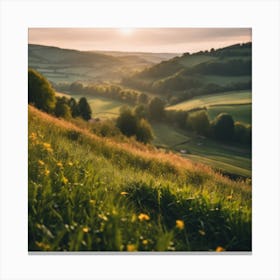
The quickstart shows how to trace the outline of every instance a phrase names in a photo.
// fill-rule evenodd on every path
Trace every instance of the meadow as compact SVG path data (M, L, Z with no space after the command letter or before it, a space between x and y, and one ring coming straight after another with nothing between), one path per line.
M251 181L233 181L222 176L206 166L194 163L173 153L160 151L153 146L140 144L132 139L126 143L108 138L99 137L84 128L80 128L64 120L58 119L29 106L28 177L29 175L28 209L29 251L171 251L251 251Z
M182 157L190 159L196 162L206 164L219 171L231 176L234 175L244 177L251 177L251 151L245 148L237 146L233 147L229 145L222 144L206 138L202 138L194 134L172 126L167 124L152 123L152 125L155 137L153 143L159 147L176 152L182 156Z
M235 121L239 121L250 124L251 122L251 104L252 102L251 91L246 90L244 91L237 91L220 93L216 94L212 94L195 97L187 101L182 102L172 106L167 107L167 110L181 110L188 111L201 108L206 108L209 113L209 116L213 119L221 112L225 112L229 113L233 116Z

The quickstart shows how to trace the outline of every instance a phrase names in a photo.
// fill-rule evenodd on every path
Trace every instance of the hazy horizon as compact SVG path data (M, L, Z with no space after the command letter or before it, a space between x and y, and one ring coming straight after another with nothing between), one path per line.
M235 44L242 43L251 42L251 28L29 28L28 43L33 44L85 51L101 51L124 52L139 52L162 53L172 53L195 52L203 50L209 50L212 48L220 48Z

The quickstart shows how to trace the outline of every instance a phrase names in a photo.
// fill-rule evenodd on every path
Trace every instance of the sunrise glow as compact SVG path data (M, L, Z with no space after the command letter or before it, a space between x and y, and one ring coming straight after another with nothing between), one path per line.
M132 35L133 31L134 32L133 28L120 28L119 31L121 35L128 36Z

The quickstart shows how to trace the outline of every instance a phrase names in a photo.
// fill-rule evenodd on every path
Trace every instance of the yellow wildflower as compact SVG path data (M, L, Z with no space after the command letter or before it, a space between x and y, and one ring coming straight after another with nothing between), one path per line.
M38 164L42 166L44 166L45 163L41 160L38 160Z
M37 138L36 132L35 134L33 131L29 137L32 141L35 141Z
M219 246L216 248L216 252L222 252L226 250L223 248L224 247Z
M59 167L63 167L63 164L61 162L57 162L57 166Z
M138 219L141 221L146 221L150 220L150 218L147 214L141 213L140 215L139 213Z
M228 198L226 199L230 200L234 197L231 195L230 195L226 197Z
M35 242L37 246L43 250L50 250L50 246L48 244L41 242L35 241L37 242Z
M128 194L129 193L124 191L120 193L120 194L124 196Z
M49 149L47 148L51 148L51 145L50 144L45 142L46 143L43 143L44 148Z
M104 214L98 214L98 217L103 220L106 221L108 221L108 219L106 215Z
M148 244L148 240L144 239L142 242L143 245L147 245Z
M90 203L93 204L97 203L96 202L95 200L91 199L90 198Z
M127 251L131 252L136 251L137 251L137 249L135 245L133 244L128 244L127 247Z
M73 166L73 163L72 162L68 162L69 167L70 166Z
M178 230L183 230L184 228L184 221L180 220L176 220L176 228L180 229Z
M46 151L51 152L54 150L52 149L50 144L45 142L44 144L43 142L43 146Z
M205 231L201 230L199 230L198 233L203 236L207 235L206 234Z
M48 176L50 172L48 169L45 169L44 173L46 177L47 176Z
M68 182L68 180L64 175L61 180L61 181L63 184L67 184Z
M89 232L89 228L87 227L83 227L83 229L82 229L84 233L88 233Z

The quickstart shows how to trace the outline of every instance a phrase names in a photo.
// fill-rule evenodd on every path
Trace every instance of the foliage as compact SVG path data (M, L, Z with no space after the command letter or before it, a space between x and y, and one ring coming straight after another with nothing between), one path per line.
M56 99L55 98L55 93L50 84L41 74L33 69L28 69L28 103L30 104L34 104L37 108L49 113L52 112L55 106Z
M151 142L152 139L153 141L153 135L151 126L148 122L148 121L142 118L138 121L137 125L136 134L136 138L137 140L146 144Z
M239 143L244 144L248 146L251 146L251 142L252 136L251 126L249 125L244 125L243 123L239 122L235 122L234 125L234 140Z
M209 135L210 127L210 123L207 111L203 110L202 110L195 113L189 115L187 122L188 123L188 127L190 127L196 132L201 135L207 136Z
M56 98L56 105L54 111L54 113L57 117L61 117L66 119L70 119L72 117L71 110L70 106L67 103L67 99L64 97L61 98L57 97Z
M232 60L217 62L212 62L212 61L199 64L194 67L190 70L187 70L186 73L191 73L207 75L213 75L230 76L234 76L251 75L252 73L252 64L251 60L235 59L230 59Z
M147 94L143 93L141 93L138 97L138 103L143 104L147 104L149 100L149 98Z
M141 119L142 118L147 119L148 117L148 110L147 105L141 104L139 105L137 105L134 110L134 112L137 117L137 118Z
M120 114L117 120L116 124L117 126L123 134L129 137L134 135L136 134L137 126L137 117L133 114L132 110L127 107L122 107L124 108L121 108Z
M86 98L85 97L81 97L78 103L78 105L79 115L85 120L90 120L91 118L91 113L92 115L91 109L88 103Z
M149 115L151 119L156 120L162 120L164 117L165 113L164 109L165 103L160 98L156 97L155 97L150 101L149 106Z
M78 117L80 115L78 103L77 103L76 99L75 99L71 97L68 101L68 105L70 106L71 112L73 118Z
M212 126L213 128L213 133L215 138L222 141L232 141L234 136L234 121L231 115L230 115L226 113L220 113L215 119Z
M129 136L127 137L135 136L138 141L145 143L145 144L150 142L153 138L152 128L151 127L147 120L144 119L142 115L138 111L134 112L129 108L128 107L124 107L122 108L121 108L119 117L117 118L116 125L124 135ZM138 106L136 109L139 108ZM135 113L138 112L138 114Z

